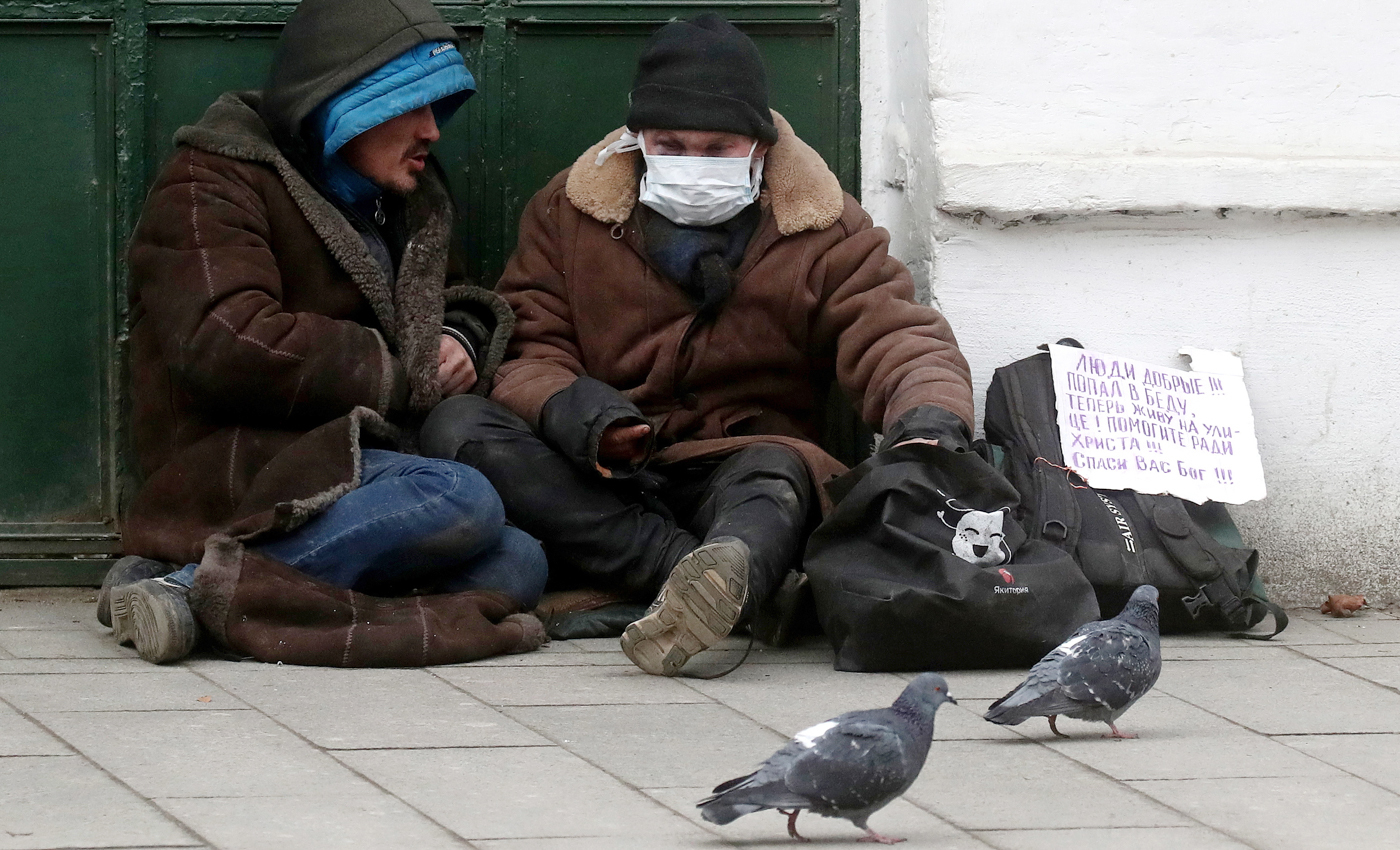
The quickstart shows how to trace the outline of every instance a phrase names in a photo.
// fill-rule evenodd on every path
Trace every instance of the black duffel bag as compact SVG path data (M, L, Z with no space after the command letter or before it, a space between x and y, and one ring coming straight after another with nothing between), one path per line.
M804 559L821 624L836 650L835 669L847 671L900 671L1029 666L1099 613L1094 591L1071 555L1041 540L1029 540L1013 516L1019 497L1008 481L980 455L939 445L913 443L885 448L828 486L836 507L811 536Z

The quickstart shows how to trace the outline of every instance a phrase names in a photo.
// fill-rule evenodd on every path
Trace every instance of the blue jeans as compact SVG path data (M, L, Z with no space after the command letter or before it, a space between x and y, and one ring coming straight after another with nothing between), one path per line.
M538 602L548 573L543 549L533 537L505 523L503 506L496 492L480 472L461 463L367 448L362 453L361 485L302 526L283 537L252 547L328 584L381 596L401 595L415 591L439 593L484 589L501 591L530 609Z

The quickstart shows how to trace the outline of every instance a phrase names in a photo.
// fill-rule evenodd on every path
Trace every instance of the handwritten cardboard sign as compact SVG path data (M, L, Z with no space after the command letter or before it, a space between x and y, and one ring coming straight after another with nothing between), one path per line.
M1149 494L1168 493L1200 504L1209 500L1237 504L1264 498L1266 490L1240 358L1227 352L1182 349L1192 360L1192 371L1159 367L1122 357L1059 345L1050 345L1058 420L1064 461L1090 485L1100 489L1130 489Z

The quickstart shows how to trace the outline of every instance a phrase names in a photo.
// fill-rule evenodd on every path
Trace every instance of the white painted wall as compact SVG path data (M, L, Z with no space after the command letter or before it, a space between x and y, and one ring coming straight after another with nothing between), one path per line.
M1053 4L976 0L864 0L862 8L863 200L928 293L949 317L973 366L979 400L994 368L1028 354L1040 343L1071 335L1093 348L1178 367L1182 345L1233 350L1243 356L1271 496L1234 512L1247 538L1262 551L1264 575L1280 601L1302 605L1331 592L1364 592L1378 603L1400 600L1400 355L1400 5L1383 0L1140 3L1123 0L1066 0Z

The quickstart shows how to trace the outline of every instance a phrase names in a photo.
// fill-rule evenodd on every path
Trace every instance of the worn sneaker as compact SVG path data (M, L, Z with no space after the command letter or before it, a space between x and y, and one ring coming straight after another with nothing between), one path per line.
M175 569L169 564L138 556L128 556L120 559L110 568L102 584L97 601L97 618L100 624L110 628L112 624L110 601L113 589L123 585L168 574Z
M642 670L653 675L676 676L689 659L723 639L738 622L747 596L750 549L738 538L726 537L701 546L679 560L647 614L627 627L621 639L621 650Z
M188 603L189 588L164 578L151 578L119 586L112 591L110 604L113 624L113 635L119 644L132 644L142 659L158 664L180 659L192 652L198 638L199 629Z

